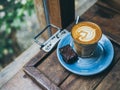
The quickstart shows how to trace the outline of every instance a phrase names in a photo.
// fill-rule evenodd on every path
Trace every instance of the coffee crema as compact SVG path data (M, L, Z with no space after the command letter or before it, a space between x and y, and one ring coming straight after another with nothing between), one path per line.
M82 44L91 44L95 43L101 38L102 34L102 32L100 28L97 24L90 22L81 22L75 25L74 26L72 29L71 33L73 38L77 43Z

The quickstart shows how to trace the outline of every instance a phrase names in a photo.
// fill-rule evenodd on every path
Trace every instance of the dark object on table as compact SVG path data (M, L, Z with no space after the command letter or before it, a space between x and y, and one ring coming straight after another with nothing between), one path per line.
M75 52L70 45L65 45L67 46L63 46L63 47L59 49L63 59L65 62L70 64L75 62L78 58L78 56Z

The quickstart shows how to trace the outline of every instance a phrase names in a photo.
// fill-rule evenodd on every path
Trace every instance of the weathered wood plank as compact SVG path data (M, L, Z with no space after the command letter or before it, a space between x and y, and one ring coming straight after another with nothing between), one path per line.
M40 64L37 68L43 73L53 82L57 85L59 85L69 74L69 72L62 67L59 62L56 54L56 49L52 54L48 55L50 56L46 58L44 62Z
M47 23L46 20L45 13L44 13L43 0L34 0L34 4L37 16L39 23L40 27L40 31L45 28ZM46 39L49 38L48 33L48 31L47 31L43 33L42 36L45 40Z
M25 66L26 67L28 67L33 66L33 67L44 58L47 54L47 53L42 50L40 50L38 54L33 57Z
M48 59L50 60L54 58L56 61L57 59L57 57L56 52L54 47L54 50L50 51L52 52L47 53L46 53L42 50L29 61L31 62L26 63L28 64L24 66L24 71L33 79L38 82L38 84L42 86L42 84L44 88L51 88L49 87L51 86L47 87L49 85L45 85L41 82L46 82L42 79L44 81L41 81L41 78L39 78L38 74L41 74L41 67L39 72L39 69L38 71L39 67L38 69L36 68L40 66L39 65L41 66L42 62L43 63ZM45 69L47 69L43 71L43 73L42 71L44 77L47 78L48 78L48 79L48 80L53 82L57 85L58 85L63 82L68 75L69 75L68 71L67 71L63 68L61 67L59 62L58 61L54 63L52 61L51 63L52 65L49 67L49 66L46 68ZM54 73L54 71L51 66L53 66L53 64L56 69L57 68L57 69ZM51 68L51 72L49 73L48 74L46 71L50 72L48 71L50 70L46 70L49 69L47 68ZM46 67L46 64L49 64L47 63L43 66L42 67L43 70L44 68L45 65ZM39 73L37 74L33 74L34 72ZM70 29L71 27L72 26L67 27ZM45 76L44 71L46 72L46 75ZM62 78L63 74L65 74L64 78L63 76ZM49 79L51 76L52 79ZM45 83L50 83L48 82L47 82ZM54 77L55 75L55 79ZM51 54L52 53L52 56ZM53 58L50 58L51 57Z
M63 26L61 24L62 20L61 22L60 8L60 5L59 0L47 0L48 9L50 22L51 23L59 27Z
M118 62L110 72L104 79L103 81L102 79L102 81L99 85L95 90L120 90L120 59Z
M120 5L119 7L120 1L118 0L112 0L109 2L108 0L105 0L97 2L97 4L106 8L109 8L113 10L114 11L115 11L120 14Z
M49 13L50 23L51 23L59 27L64 28L65 28L74 21L75 16L75 12L74 8L75 8L74 4L74 0L47 0L48 5L48 9Z
M60 90L59 86L58 88L57 86L58 85L56 85L52 82L42 73L37 69L34 67L25 67L25 71L30 75L28 76L31 76L33 80L35 80L40 86L46 90Z
M34 82L25 74L23 70L21 70L14 76L15 77L10 79L12 80L10 80L0 88L0 90L44 90L40 87ZM12 71L11 70L11 72L12 72Z
M87 77L81 76L79 76L72 74L62 83L60 87L64 90L94 90L96 87L101 81L109 72L110 70L118 60L120 58L120 54L119 50L120 52L120 47L118 45L114 44L115 54L115 56L112 63L109 68L108 68L104 71L101 73L97 75Z
M40 52L39 46L34 43L32 46L25 51L23 52L25 53L23 53L19 56L10 64L3 69L0 73L0 87L3 85L15 75L30 59L31 61L31 57L32 58L37 54Z
M43 4L42 0L34 0L35 7L36 11L37 17L39 21L41 29L43 29L46 25L46 21L44 11Z

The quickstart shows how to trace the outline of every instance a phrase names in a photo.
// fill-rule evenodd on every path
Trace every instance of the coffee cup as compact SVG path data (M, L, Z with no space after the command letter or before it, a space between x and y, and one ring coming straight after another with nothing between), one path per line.
M71 35L73 39L74 45L75 50L77 54L81 57L89 57L93 55L95 51L98 44L98 42L101 38L102 36L102 32L100 27L96 24L92 22L86 21L82 22L81 22L77 24L72 27Z

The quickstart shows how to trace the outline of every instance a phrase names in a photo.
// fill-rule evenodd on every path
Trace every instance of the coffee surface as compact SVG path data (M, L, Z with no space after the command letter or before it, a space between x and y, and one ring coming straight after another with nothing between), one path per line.
M78 31L77 29L75 33L77 34L79 40L85 42L93 40L95 37L95 29L88 26L82 26L78 28Z
M101 30L98 25L95 24L91 22L82 22L77 24L72 28L72 32L71 32L73 39L77 42L81 44L92 44L96 42L101 38L102 34Z

